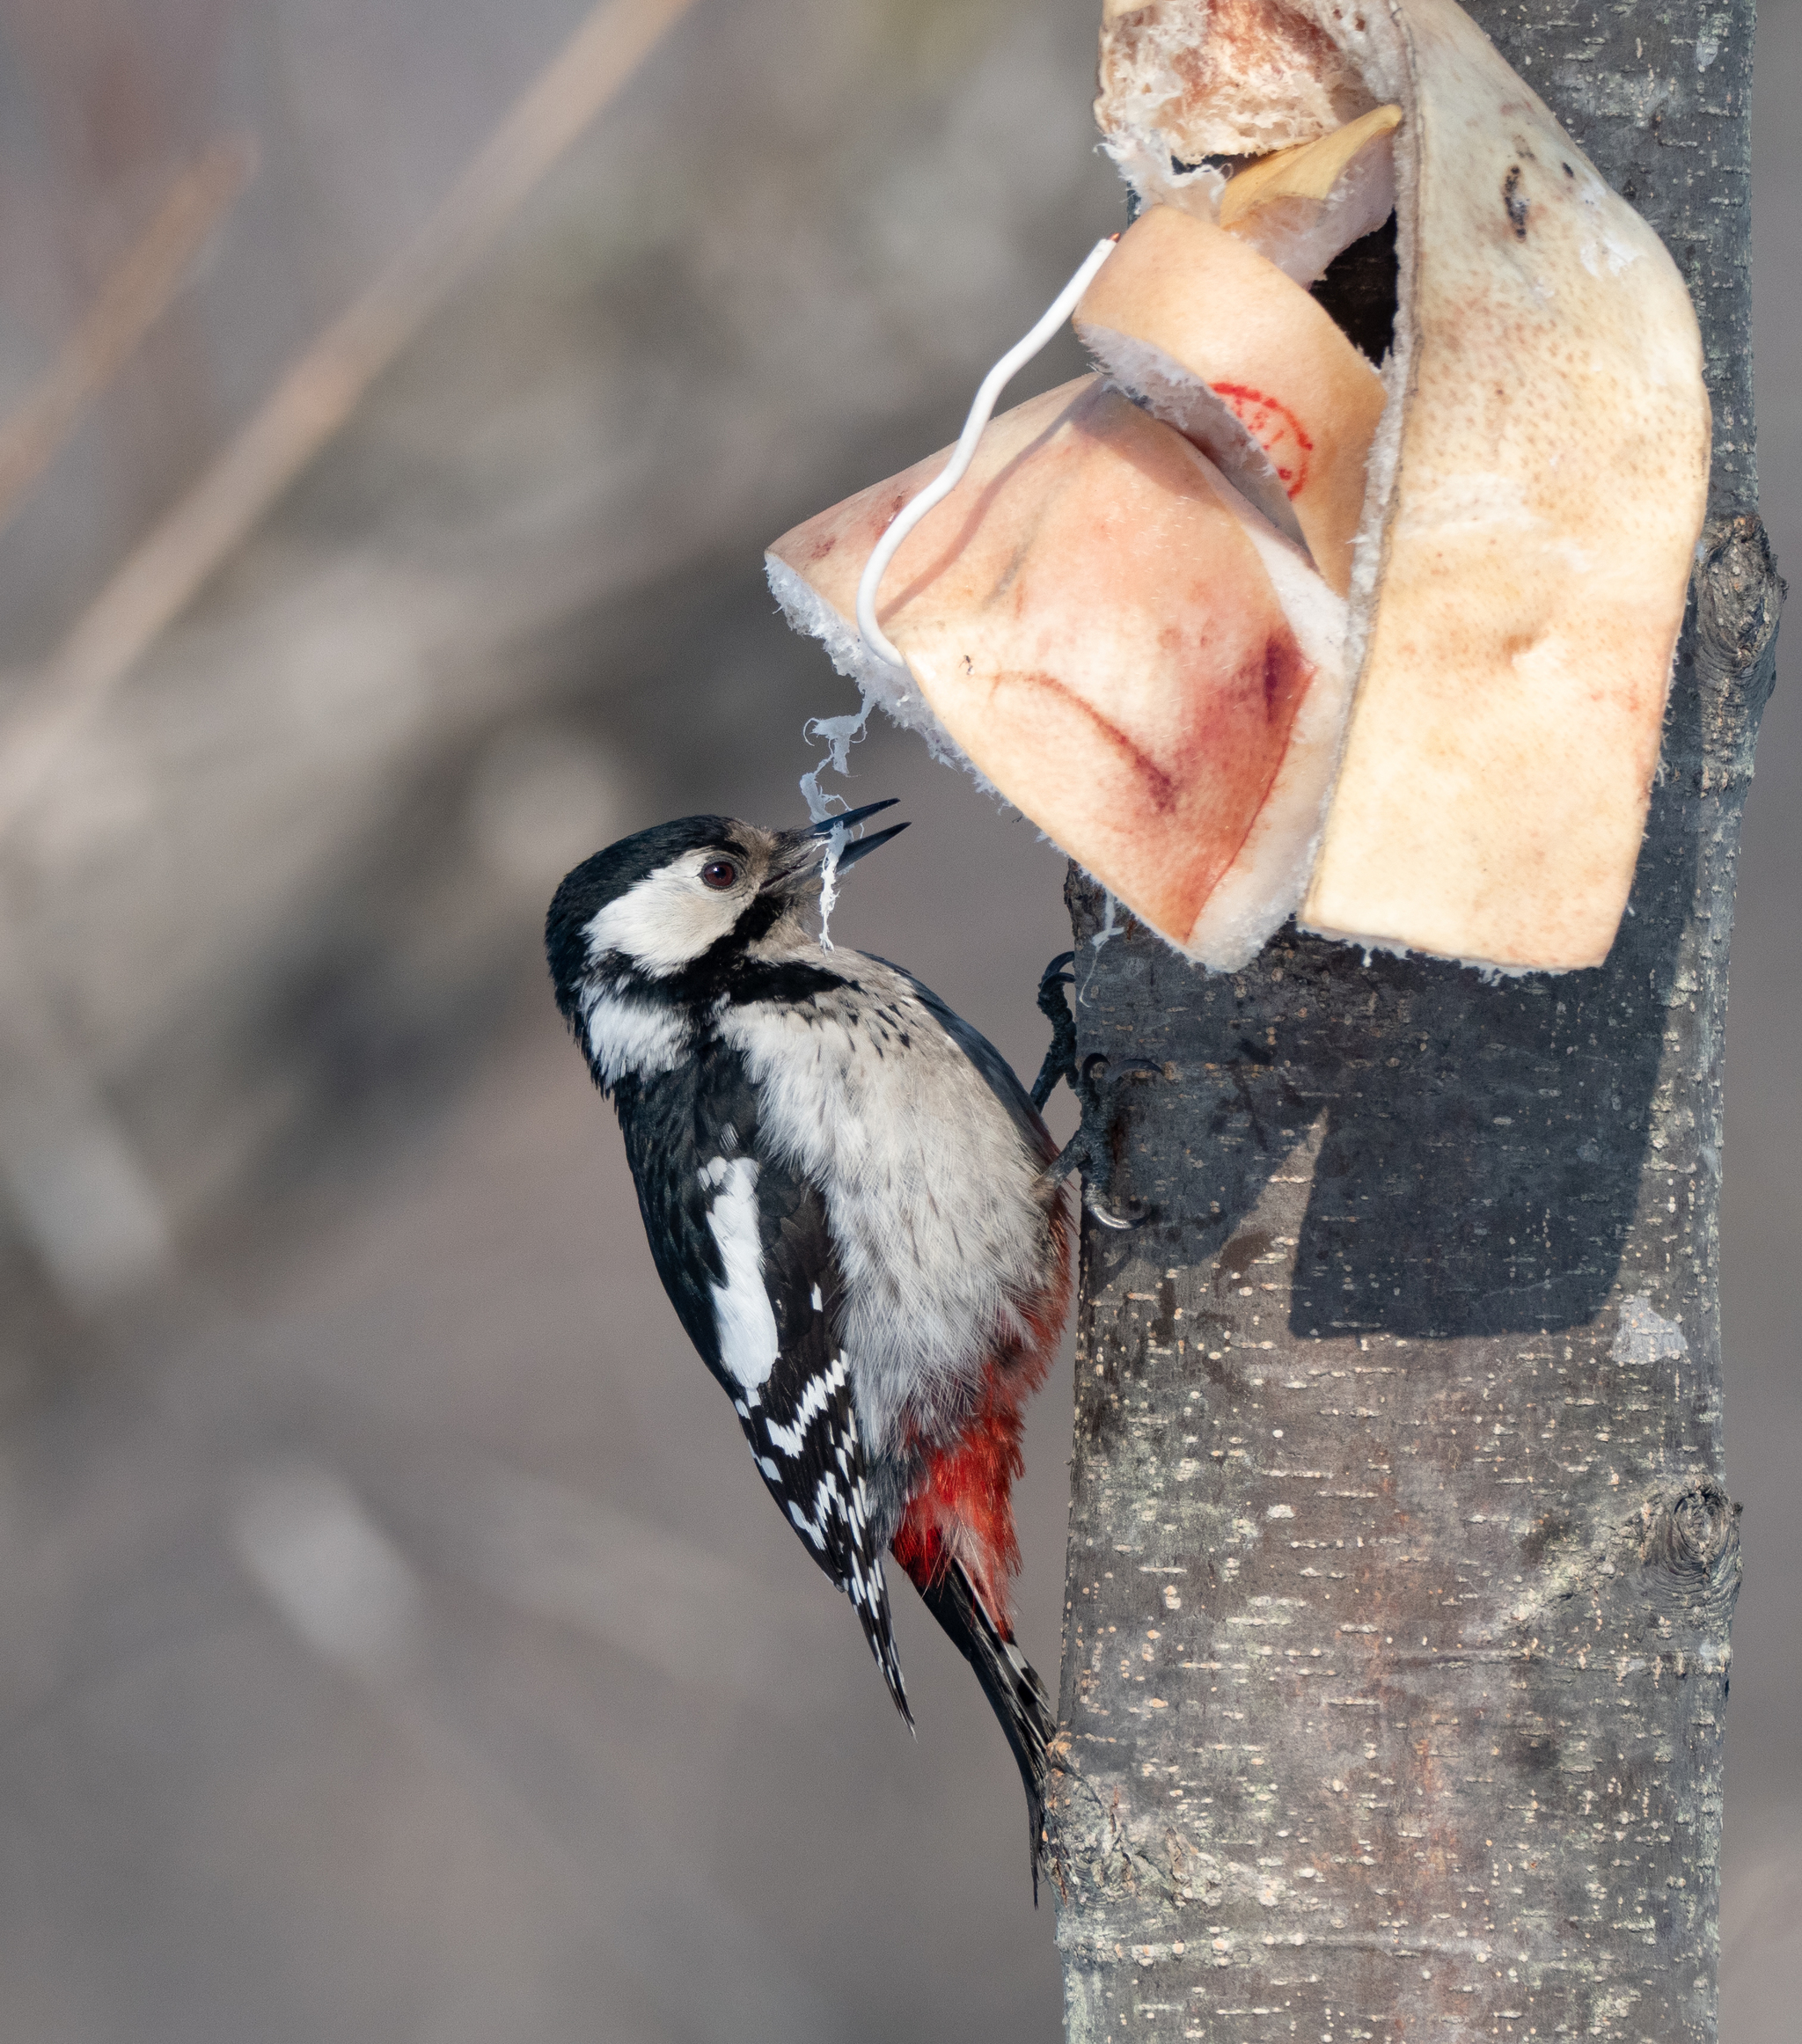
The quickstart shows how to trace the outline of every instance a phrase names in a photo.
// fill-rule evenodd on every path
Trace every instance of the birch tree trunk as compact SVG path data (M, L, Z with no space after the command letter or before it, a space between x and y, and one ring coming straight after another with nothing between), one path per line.
M1241 975L1205 976L1135 926L1096 948L1101 897L1073 879L1081 1048L1147 1073L1117 1095L1117 1183L1153 1212L1132 1236L1084 1227L1066 1621L1050 1844L1071 2039L1514 2039L1702 2040L1713 2038L1723 1719L1739 1547L1722 1461L1718 1265L1723 1038L1735 854L1782 595L1755 509L1748 283L1750 4L1466 4L1673 252L1697 302L1715 412L1713 489L1631 909L1604 969L1490 985L1451 965L1359 953L1285 932Z

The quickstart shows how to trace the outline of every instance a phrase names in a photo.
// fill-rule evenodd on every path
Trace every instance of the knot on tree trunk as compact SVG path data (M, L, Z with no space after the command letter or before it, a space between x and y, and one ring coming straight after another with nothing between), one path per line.
M1766 528L1755 512L1710 520L1700 542L1695 582L1694 634L1695 665L1701 702L1704 788L1749 776L1758 727L1775 680L1775 644L1786 585L1776 567Z
M1677 1484L1647 1499L1640 1508L1640 1558L1645 1572L1645 1586L1654 1596L1678 1601L1699 1617L1726 1616L1737 1594L1741 1571L1738 1507L1717 1483L1704 1477Z

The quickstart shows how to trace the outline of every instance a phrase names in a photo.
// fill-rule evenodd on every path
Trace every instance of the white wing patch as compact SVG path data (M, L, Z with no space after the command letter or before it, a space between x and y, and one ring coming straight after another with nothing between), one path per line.
M711 1287L722 1365L747 1390L765 1383L773 1369L779 1351L779 1331L763 1277L756 1192L758 1166L752 1158L721 1158L704 1167L700 1175L703 1185L719 1188L708 1212L708 1224L724 1266L725 1281Z

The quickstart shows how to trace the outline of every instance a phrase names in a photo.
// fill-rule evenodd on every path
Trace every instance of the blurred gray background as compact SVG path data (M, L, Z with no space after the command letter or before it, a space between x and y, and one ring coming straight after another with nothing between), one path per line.
M537 949L542 906L565 866L627 830L703 808L796 821L804 719L854 707L820 653L772 616L758 557L787 525L952 437L972 385L1121 209L1090 132L1095 0L699 0L436 306L269 516L241 516L201 594L0 805L0 2028L4 2044L419 2044L1050 2039L1060 2009L1051 1913L1031 1908L1014 1768L964 1667L908 1600L898 1615L920 1738L895 1721L853 1623L766 1503L729 1409L683 1341L651 1273L615 1128L556 1023ZM586 11L554 0L0 0L0 735L27 729L118 603L107 582L253 421L289 366L402 252ZM1802 1388L1790 1302L1802 1207L1798 1036L1802 708L1781 680L1760 749L1734 951L1725 1237L1731 1484L1747 1509L1729 1748L1722 2018L1726 2044L1788 2044L1802 1983ZM915 828L849 884L835 934L906 961L1029 1071L1043 1048L1036 975L1066 940L1058 856L892 729L872 728L847 793L902 797ZM1783 560L1802 560L1802 0L1767 4L1757 73L1757 311L1765 508ZM1068 1379L1038 1402L1022 1503L1022 1640L1056 1678ZM1046 387L1080 366L1064 343L1019 388Z

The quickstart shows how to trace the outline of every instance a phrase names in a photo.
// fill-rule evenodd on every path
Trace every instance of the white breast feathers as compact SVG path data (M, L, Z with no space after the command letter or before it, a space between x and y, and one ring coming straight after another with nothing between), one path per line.
M776 1154L821 1188L845 1283L841 1342L852 1359L859 1411L872 1446L886 1443L904 1414L915 1425L962 1413L996 1341L1021 1330L1015 1300L1039 1299L1051 1273L1044 1169L983 1077L897 973L875 961L840 950L830 956L834 971L855 971L857 981L800 1007L755 1002L727 1012L719 1026L758 1087L764 1135Z

